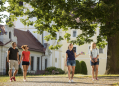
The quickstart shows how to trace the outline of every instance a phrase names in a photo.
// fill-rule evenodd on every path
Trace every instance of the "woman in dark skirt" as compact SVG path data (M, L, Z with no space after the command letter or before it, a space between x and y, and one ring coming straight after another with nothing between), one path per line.
M27 50L29 49L28 45L23 45L21 48L23 49L21 58L20 62L21 62L22 59L23 74L23 81L27 81L26 78L27 72L29 65L31 65L30 53L31 52ZM19 63L19 64L20 64L20 63Z
M75 49L74 51L73 48L73 44L71 44L68 46L68 50L66 52L66 60L65 64L68 68L68 72L69 82L73 82L73 78L75 70L76 63L75 58L79 56L80 55L84 55L83 51L81 54L76 55ZM70 77L71 67L72 69L72 77Z

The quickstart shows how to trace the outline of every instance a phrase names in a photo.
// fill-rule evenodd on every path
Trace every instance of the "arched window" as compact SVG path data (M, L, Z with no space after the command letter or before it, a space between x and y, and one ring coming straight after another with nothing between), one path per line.
M9 39L11 39L11 32L9 32Z

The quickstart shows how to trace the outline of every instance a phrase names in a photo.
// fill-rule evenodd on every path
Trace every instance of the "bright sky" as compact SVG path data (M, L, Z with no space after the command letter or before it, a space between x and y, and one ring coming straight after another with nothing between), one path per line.
M9 13L5 11L4 12L0 12L0 14L4 14L9 16ZM5 23L0 23L0 24L5 25L6 24L5 20L7 19L5 18L1 20ZM6 2L4 6L6 7L9 6L8 2Z

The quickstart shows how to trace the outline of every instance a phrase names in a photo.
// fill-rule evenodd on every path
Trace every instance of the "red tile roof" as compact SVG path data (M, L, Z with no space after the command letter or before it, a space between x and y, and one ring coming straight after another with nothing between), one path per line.
M0 46L4 45L3 42L0 41Z
M18 48L21 48L22 45L28 45L29 46L29 50L39 52L45 53L45 49L43 45L32 35L30 31L24 31L16 29L14 29L14 34L17 38L17 44Z

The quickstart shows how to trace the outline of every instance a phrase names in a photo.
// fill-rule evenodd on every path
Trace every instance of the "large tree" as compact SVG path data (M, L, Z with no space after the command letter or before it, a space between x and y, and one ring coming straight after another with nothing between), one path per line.
M16 20L18 16L27 16L27 18L25 19L21 19L21 22L25 25L29 26L30 25L34 25L38 31L37 32L41 34L44 32L42 31L46 31L50 33L50 35L46 36L45 39L46 40L48 41L56 38L56 32L57 32L61 29L67 33L63 36L59 36L59 40L57 41L66 40L77 45L82 45L85 43L89 43L94 40L91 39L91 37L95 35L96 31L96 28L99 24L100 30L99 36L97 36L97 44L100 48L101 46L103 49L108 42L108 54L107 65L107 69L106 73L109 74L109 73L114 74L115 74L119 73L119 52L118 54L119 48L119 28L119 14L118 16L119 10L119 0L98 0L100 1L94 0L5 0L9 2L10 6L9 6L6 8L9 13L11 13L11 15L10 15L8 24L11 26L14 24L12 22ZM66 32L70 29L78 29L82 30L82 34L79 34L77 38L76 36L76 40L70 40L70 34ZM33 9L32 11L28 10L30 9L19 4L20 1L22 1L29 4ZM50 49L57 49L62 46L60 45L58 45L54 46L52 45L51 44ZM34 22L30 20L30 19L34 17L35 17L38 19ZM51 25L51 24L52 21L56 23Z

